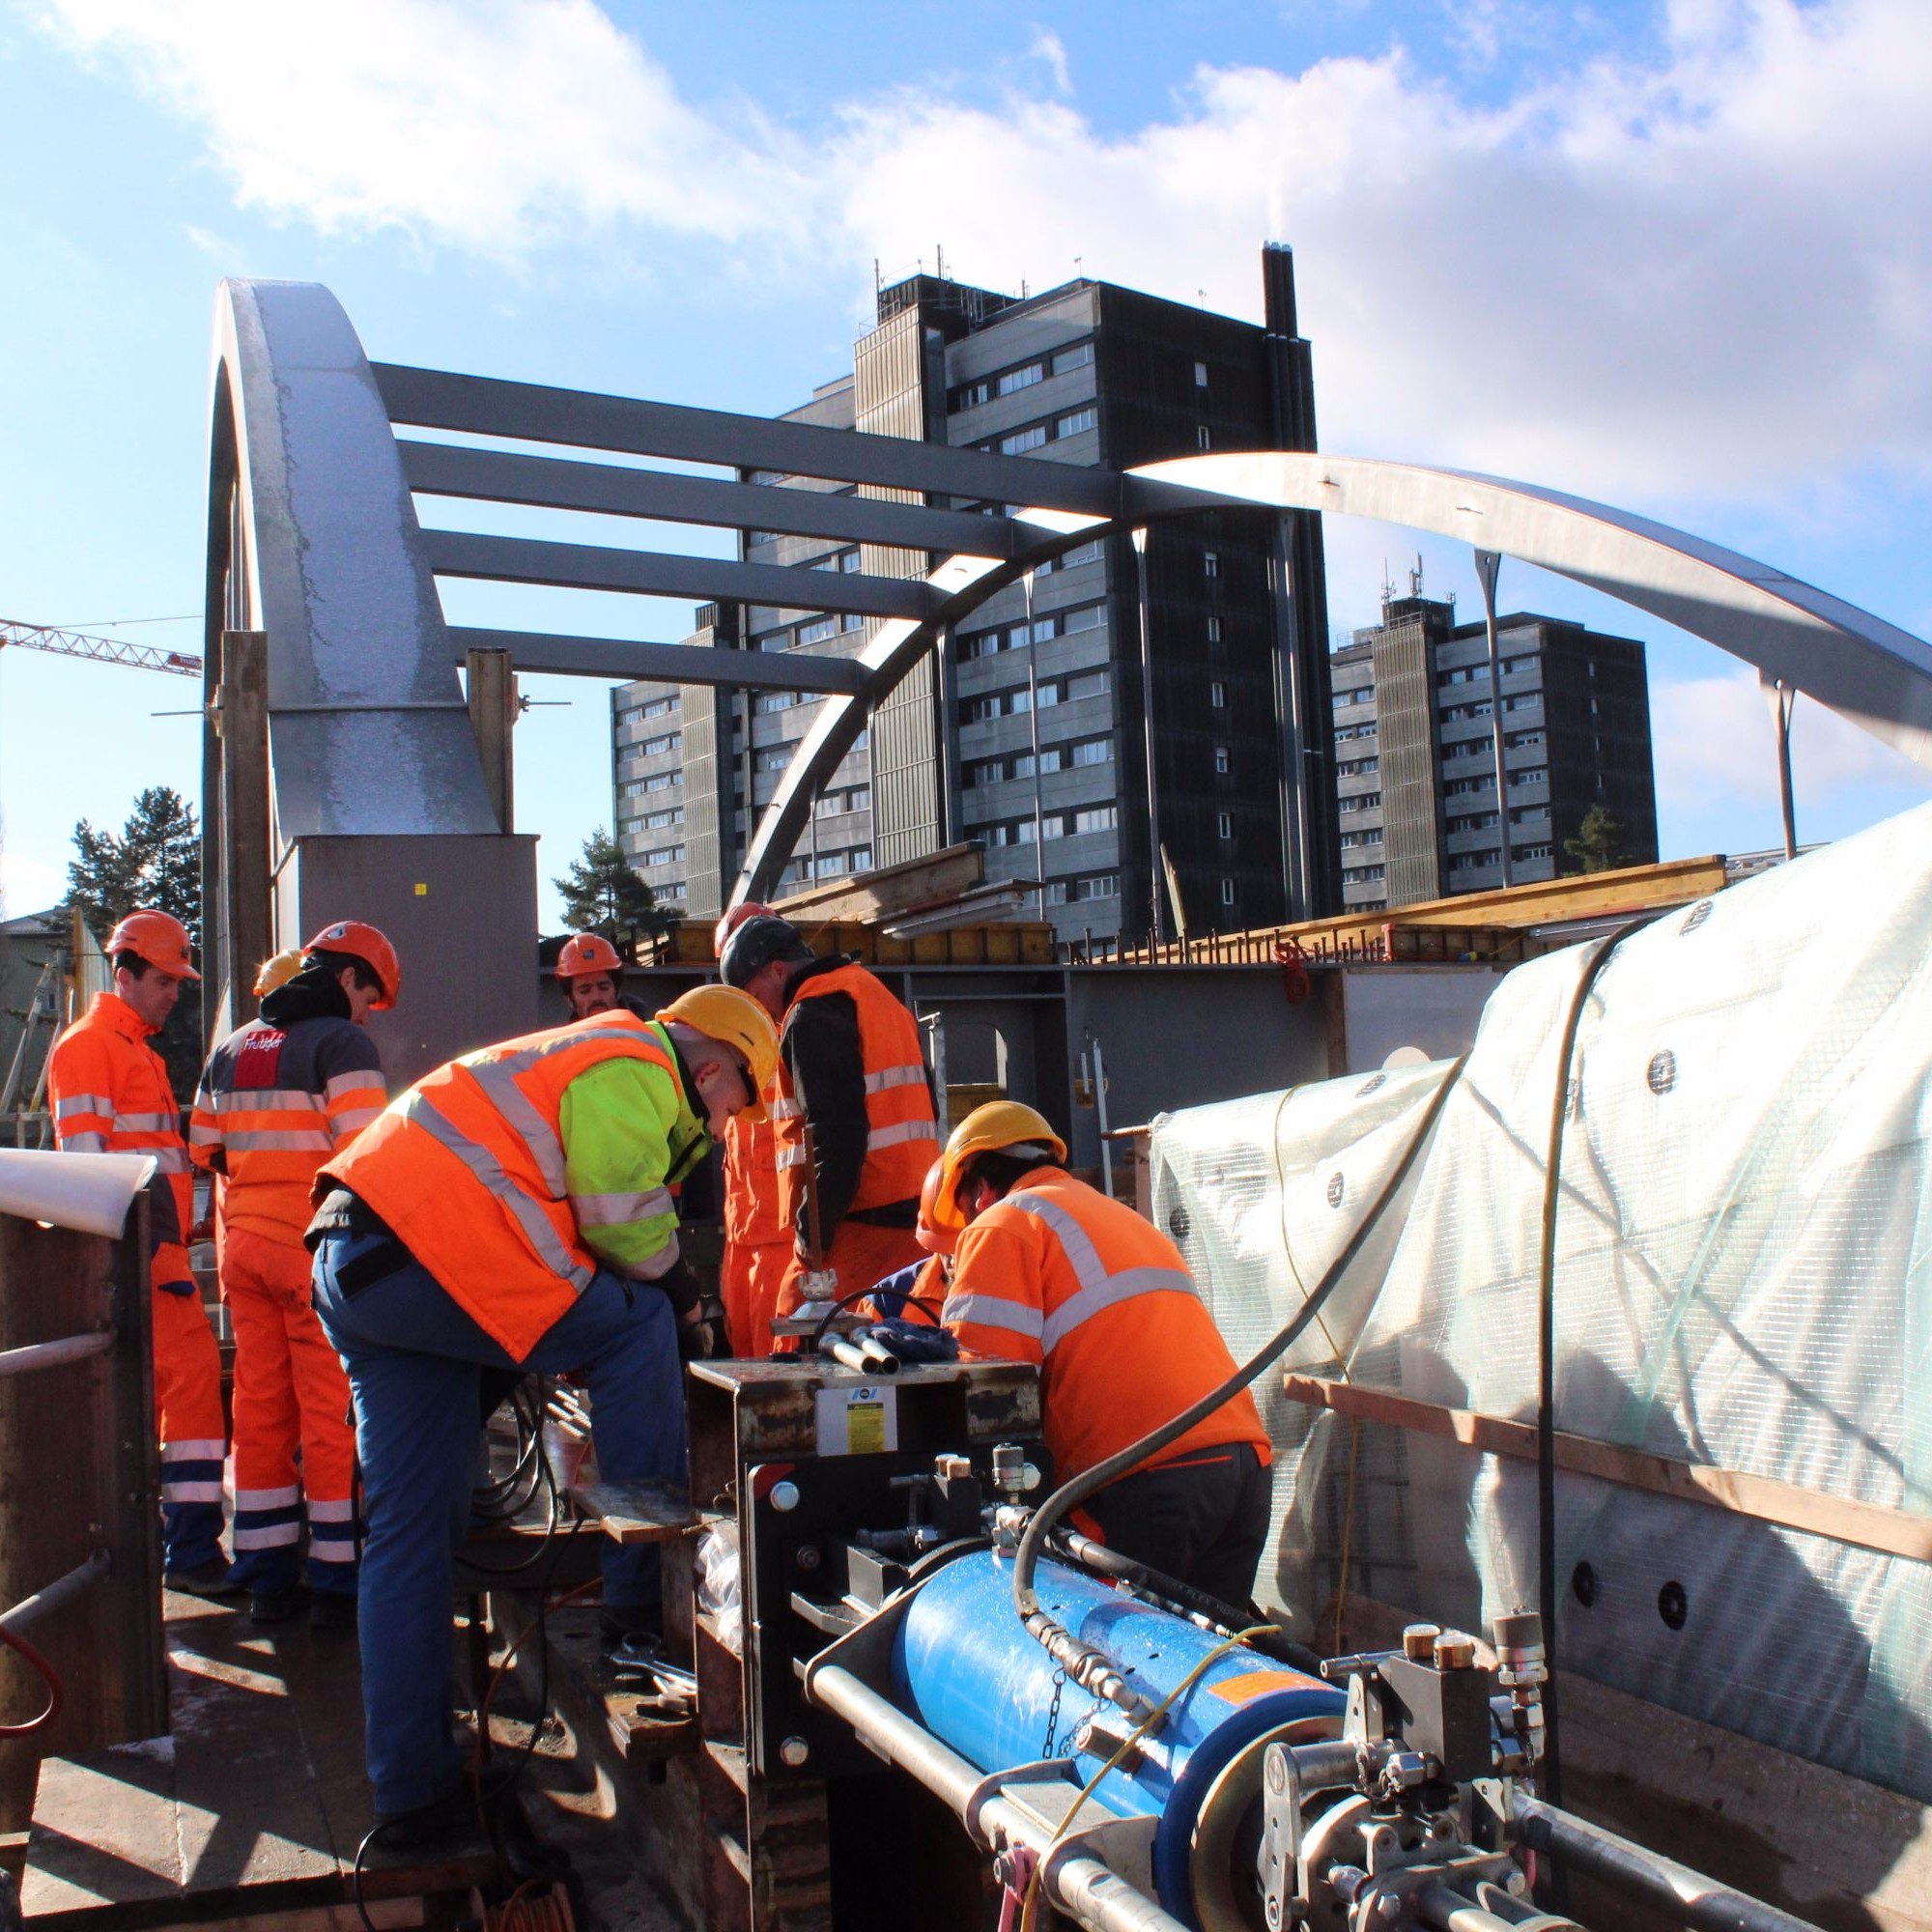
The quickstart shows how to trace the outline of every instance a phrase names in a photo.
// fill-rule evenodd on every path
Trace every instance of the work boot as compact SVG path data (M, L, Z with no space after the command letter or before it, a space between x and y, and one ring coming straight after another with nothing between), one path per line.
M163 1571L163 1586L169 1590L209 1600L217 1600L239 1596L245 1587L233 1574L233 1567L225 1557L218 1554L204 1563L190 1568L168 1568Z
M382 1854L414 1853L429 1849L455 1851L490 1846L489 1833L479 1813L474 1792L467 1782L441 1800L412 1811L385 1816L379 1813L366 1843L365 1863L380 1862Z
M308 1591L298 1584L276 1590L255 1590L250 1593L250 1618L253 1623L265 1625L286 1622L296 1615L308 1600Z
M354 1592L319 1591L313 1595L309 1610L309 1625L312 1630L354 1633L357 1628L357 1595Z

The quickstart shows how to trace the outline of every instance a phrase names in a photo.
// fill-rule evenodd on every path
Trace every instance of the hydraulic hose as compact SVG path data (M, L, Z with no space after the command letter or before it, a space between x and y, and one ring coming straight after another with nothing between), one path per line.
M16 1653L43 1681L47 1688L47 1700L42 1711L31 1719L21 1722L0 1724L0 1738L26 1736L43 1728L59 1715L65 1700L64 1684L55 1669L36 1647L0 1624L0 1643Z
M1253 1382L1293 1345L1340 1284L1402 1185L1468 1061L1466 1052L1456 1061L1425 1109L1424 1117L1367 1212L1294 1316L1248 1362L1190 1406L1111 1457L1075 1476L1047 1497L1033 1516L1015 1552L1011 1601L1026 1629L1080 1685L1139 1718L1147 1714L1146 1701L1126 1685L1110 1659L1078 1641L1040 1606L1032 1582L1039 1557L1056 1523L1086 1499L1183 1435Z
M1545 1715L1545 1755L1539 1771L1551 1804L1561 1804L1561 1776L1556 1679L1558 1590L1555 1572L1554 1345L1554 1286L1556 1230L1564 1123L1570 1111L1570 1079L1577 1039L1587 999L1612 953L1626 938L1652 922L1654 914L1632 921L1602 939L1585 960L1565 1014L1559 1044L1546 1161L1541 1220L1538 1306L1538 1439L1537 1483L1539 1559L1539 1596L1548 1678L1542 1690Z

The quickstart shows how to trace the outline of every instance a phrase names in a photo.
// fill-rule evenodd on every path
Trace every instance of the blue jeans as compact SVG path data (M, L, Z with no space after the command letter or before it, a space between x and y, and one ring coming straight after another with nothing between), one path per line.
M359 1623L367 1762L378 1816L392 1816L436 1803L458 1788L466 1767L451 1731L455 1695L451 1625L454 1555L467 1531L476 1463L480 1367L524 1368L540 1374L584 1371L591 1400L599 1472L606 1480L685 1479L682 1378L672 1312L663 1293L601 1271L519 1364L413 1261L350 1295L339 1287L337 1271L374 1245L370 1237L334 1230L322 1237L315 1254L313 1307L343 1360L353 1388L367 1535L360 1568ZM661 1596L656 1550L605 1544L603 1561L606 1604L649 1608Z

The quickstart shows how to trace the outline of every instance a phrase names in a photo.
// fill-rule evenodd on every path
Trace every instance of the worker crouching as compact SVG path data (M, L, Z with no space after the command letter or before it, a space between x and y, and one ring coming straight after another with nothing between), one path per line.
M1137 1213L1067 1174L1065 1145L1037 1111L1015 1102L996 1100L969 1114L948 1140L933 1202L934 1222L960 1230L942 1319L969 1353L1039 1364L1044 1437L1062 1483L1103 1462L1208 1394L1234 1374L1236 1366L1175 1243ZM1247 1605L1269 1522L1271 1448L1251 1395L1243 1390L1152 1458L1098 1491L1074 1520L1119 1552L1236 1606Z
M687 994L649 1022L623 1011L522 1037L465 1057L423 1078L317 1177L319 1210L311 1227L316 1308L353 1384L368 1528L360 1584L362 1671L368 1763L380 1821L412 1818L406 1836L431 1832L464 1802L463 1765L451 1727L449 1610L455 1550L468 1526L483 1368L581 1373L590 1392L598 1467L605 1481L684 1478L681 1356L712 1353L719 1326L679 1254L671 1185L696 1166L729 1118L754 1104L776 1063L777 1035L762 1009L741 995L711 985ZM654 1616L659 1585L653 1552L605 1545L606 1612L639 1624Z

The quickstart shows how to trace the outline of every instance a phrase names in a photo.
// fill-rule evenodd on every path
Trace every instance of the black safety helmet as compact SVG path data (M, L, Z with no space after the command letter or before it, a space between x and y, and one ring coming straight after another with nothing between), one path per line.
M720 961L720 977L725 985L742 989L773 961L805 962L814 958L814 953L794 925L778 916L762 916L744 921L728 938Z

